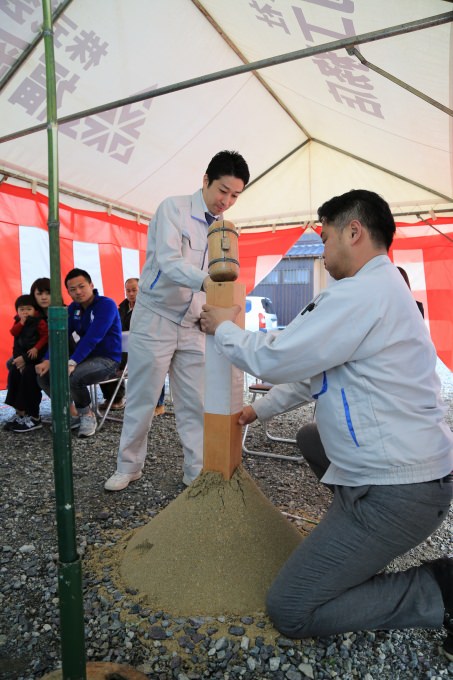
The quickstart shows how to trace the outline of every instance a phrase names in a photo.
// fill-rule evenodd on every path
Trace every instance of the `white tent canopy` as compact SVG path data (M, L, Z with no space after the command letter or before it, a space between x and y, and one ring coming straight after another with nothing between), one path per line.
M252 184L227 216L239 225L286 223L316 219L316 208L329 197L356 188L369 188L385 196L396 215L453 214L452 109L453 82L451 67L453 6L444 0L278 0L268 2L253 0L69 0L52 5L59 16L55 22L58 119L147 92L160 95L81 117L59 126L60 188L149 216L166 195L192 192L198 187L209 159L220 149L238 149L249 162ZM0 106L0 169L5 175L47 181L47 140L45 130L17 137L18 132L45 124L45 74L43 41L38 38L42 21L40 2L1 1L0 6L0 72L2 95ZM231 68L245 72L163 94L160 90ZM301 58L248 71L245 65L298 51Z

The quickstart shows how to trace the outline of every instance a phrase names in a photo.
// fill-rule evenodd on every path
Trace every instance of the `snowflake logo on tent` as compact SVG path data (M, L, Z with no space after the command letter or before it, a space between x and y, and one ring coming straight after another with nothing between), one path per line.
M128 165L140 135L140 129L143 125L153 100L147 100L139 103L124 106L114 110L91 116L76 121L63 124L59 127L60 132L88 146L94 147L98 152L109 155L108 157ZM149 89L155 89L155 85Z

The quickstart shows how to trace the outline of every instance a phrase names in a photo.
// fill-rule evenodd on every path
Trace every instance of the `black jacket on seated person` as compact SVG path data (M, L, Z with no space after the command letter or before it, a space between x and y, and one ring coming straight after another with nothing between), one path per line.
M26 363L35 363L39 361L47 348L48 340L48 329L46 321L40 316L27 317L24 324L21 324L18 316L15 317L15 322L10 331L14 338L13 347L13 359L22 356ZM34 347L38 349L38 355L36 359L30 359L26 352Z

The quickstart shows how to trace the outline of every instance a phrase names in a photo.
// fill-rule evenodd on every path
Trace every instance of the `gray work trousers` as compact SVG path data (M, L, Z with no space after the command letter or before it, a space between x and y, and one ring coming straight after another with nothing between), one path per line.
M197 326L183 327L149 310L137 302L132 316L128 347L128 378L126 406L117 461L117 471L128 474L142 470L147 453L148 433L151 426L156 405L168 371L175 410L176 427L182 444L184 458L183 471L188 480L193 481L201 471L203 460L204 380L204 356L205 336Z
M91 404L91 396L88 386L110 379L115 377L120 363L108 357L91 356L86 359L76 366L69 378L69 382L71 399L80 415L89 411ZM44 392L51 397L50 390L50 371L44 375L38 377L38 383Z
M438 528L447 515L452 496L452 481L437 480L423 483L386 486L334 487L333 501L324 518L292 554L277 576L268 593L267 602L268 613L279 631L291 638L320 637L357 630L424 628L441 628L444 616L444 607L440 588L430 571L424 565L396 573L379 573L394 559L419 544ZM310 465L318 476L327 459L319 439L318 455L311 445L308 456ZM312 445L316 438L311 431L309 438ZM306 444L303 437L298 436L298 442Z

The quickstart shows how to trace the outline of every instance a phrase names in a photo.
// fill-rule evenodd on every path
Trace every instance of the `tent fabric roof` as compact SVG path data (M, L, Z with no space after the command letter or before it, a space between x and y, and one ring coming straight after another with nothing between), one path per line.
M52 2L55 11L63 10L54 25L59 118L146 92L156 92L191 79L206 79L208 75L300 50L304 57L137 101L59 125L60 187L150 216L166 195L192 192L198 187L208 161L221 148L235 148L245 156L251 169L252 184L228 214L238 226L315 219L317 206L332 196L354 188L370 188L382 194L397 214L453 210L452 116L452 5L444 0L341 0L277 0L271 3L237 0L96 0ZM40 2L16 3L0 3L1 139L45 122L45 77L43 40L39 40L27 59L18 62L30 43L38 37L42 20ZM47 174L47 141L44 129L0 144L0 166L4 172L45 181ZM331 46L346 43L372 64L405 83L405 87L361 63L356 53ZM448 13L444 23L407 32L412 21L424 26L427 18ZM415 88L439 105L418 97L406 88Z
M111 216L113 233L117 216L142 225L167 195L190 193L198 189L209 159L221 149L237 149L248 160L252 181L227 216L238 227L278 241L281 227L314 227L319 204L354 187L375 190L388 201L399 226L390 257L408 270L414 293L424 304L431 333L440 358L453 367L453 152L452 3L448 0L275 0L139 0L53 0L54 32L59 128L59 183L63 201L72 209L93 210L93 200L97 210ZM46 121L46 80L40 0L0 3L0 169L8 186L23 187L23 179L44 194L48 173ZM76 222L60 244L69 261L85 261L88 253L101 263L120 257L127 266L131 224L123 229L115 244L88 227L80 237ZM0 214L0 227L10 246L3 246L4 280L15 280L18 261L22 263L21 236L39 225ZM257 284L280 259L283 251L273 246L270 253L252 261L249 274ZM0 319L6 319L11 295L2 296Z

